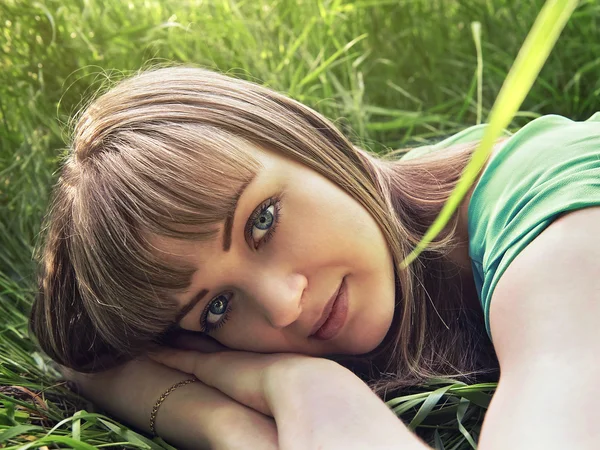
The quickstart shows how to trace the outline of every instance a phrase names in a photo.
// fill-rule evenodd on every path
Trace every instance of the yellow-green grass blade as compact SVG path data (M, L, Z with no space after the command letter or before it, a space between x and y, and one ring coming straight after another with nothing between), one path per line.
M578 0L547 0L539 14L516 59L505 81L490 113L490 120L482 139L465 169L455 189L442 209L439 215L412 252L401 262L401 267L406 267L415 260L418 256L441 231L449 221L476 178L491 152L495 142L500 136L502 132L510 123L524 100L569 18L578 4Z

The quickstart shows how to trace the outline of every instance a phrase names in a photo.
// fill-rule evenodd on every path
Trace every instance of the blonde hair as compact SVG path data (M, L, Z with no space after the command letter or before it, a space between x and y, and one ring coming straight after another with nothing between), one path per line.
M308 107L260 85L199 68L175 67L143 72L124 81L95 100L78 119L68 157L64 163L44 227L45 240L40 254L39 292L31 313L31 328L44 351L57 362L80 371L99 371L146 351L171 330L177 311L173 293L188 286L193 268L172 266L150 245L149 233L183 239L210 239L215 233L216 225L230 217L237 190L251 178L258 164L241 149L248 143L269 148L306 165L337 184L362 205L377 221L393 254L397 279L397 305L394 323L384 344L364 360L386 359L380 372L392 372L394 386L412 383L430 376L463 374L481 369L477 350L485 340L471 325L456 320L463 308L460 290L448 274L447 252L453 248L456 219L408 269L400 269L398 265L415 246L448 197L472 151L472 146L461 146L413 160L384 160L353 146L332 123Z

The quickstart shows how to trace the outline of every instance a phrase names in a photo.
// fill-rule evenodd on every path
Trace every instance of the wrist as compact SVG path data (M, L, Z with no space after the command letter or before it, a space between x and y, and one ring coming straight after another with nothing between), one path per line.
M160 408L169 395L179 388L198 381L195 377L180 381L174 384L166 390L159 396L152 409L150 416L149 427L152 434L156 436L156 426L155 428L157 414Z
M277 433L274 421L269 417L263 415L235 401L217 389L208 386L199 381L176 389L166 398L161 406L156 419L156 429L159 435L169 442L175 443L184 448L236 449L257 448L268 450L277 450Z

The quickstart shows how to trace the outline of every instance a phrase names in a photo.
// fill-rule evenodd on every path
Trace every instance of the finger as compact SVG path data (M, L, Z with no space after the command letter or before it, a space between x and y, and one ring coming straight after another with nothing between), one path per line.
M182 350L171 349L150 354L152 359L169 367L195 375L202 382L217 389L237 401L255 410L267 415L272 416L271 412L264 394L263 375L264 371L274 360L272 355L263 355L254 353L233 351L210 353L204 353Z

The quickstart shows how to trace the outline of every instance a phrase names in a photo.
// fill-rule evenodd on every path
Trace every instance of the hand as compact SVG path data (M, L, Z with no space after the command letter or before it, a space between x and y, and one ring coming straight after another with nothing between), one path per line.
M194 375L203 383L217 389L238 402L268 416L274 417L273 404L273 397L279 395L282 388L289 393L289 381L290 370L304 369L309 370L326 365L338 365L327 360L294 354L263 354L235 351L218 351L210 353L176 349L167 349L150 354L150 358L169 367Z
M206 354L182 350L165 350L150 356L155 360L168 366L194 375L202 382L219 390L238 402L275 419L280 449L333 448L359 448L382 449L386 448L423 449L428 448L400 422L381 400L375 396L359 378L340 365L325 359L292 354L261 354L233 351Z
M207 386L199 381L182 387L173 391L160 407L156 420L156 430L161 437L179 448L191 449L208 448L216 450L225 449L229 450L253 448L269 450L274 450L278 448L277 430L273 419L237 402L217 389ZM190 376L145 358L139 358L111 370L94 374L85 374L69 371L69 379L77 382L80 392L104 410L138 428L148 431L150 412L159 397L176 382L190 378Z

